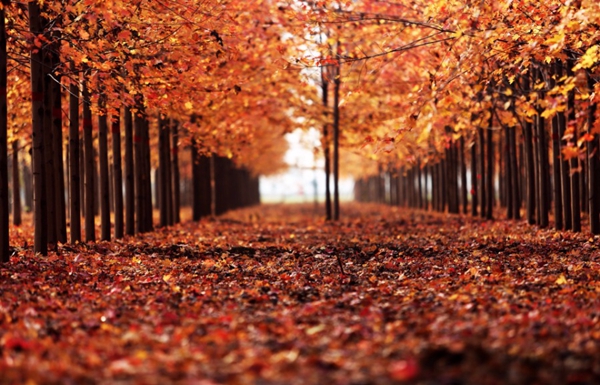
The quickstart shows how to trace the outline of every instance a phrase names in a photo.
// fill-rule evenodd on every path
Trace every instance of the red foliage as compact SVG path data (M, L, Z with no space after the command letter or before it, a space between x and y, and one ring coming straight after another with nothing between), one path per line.
M311 206L264 206L197 223L189 223L118 242L62 246L48 257L33 256L29 246L19 249L8 265L0 267L0 383L259 383L314 384L475 383L479 384L594 383L598 381L600 326L598 322L600 255L597 240L580 235L536 230L525 224L501 221L490 223L466 217L399 211L393 207L343 206L346 220L331 224L315 218Z

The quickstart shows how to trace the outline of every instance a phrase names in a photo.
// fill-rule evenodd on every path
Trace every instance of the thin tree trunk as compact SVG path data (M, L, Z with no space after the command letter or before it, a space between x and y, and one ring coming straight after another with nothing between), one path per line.
M548 212L549 205L548 198L548 182L549 176L548 153L546 138L545 123L545 119L538 114L537 119L538 157L539 155L539 174L538 178L539 188L539 194L538 198L539 202L539 219L540 217L539 225L541 228L545 228L549 225Z
M9 261L10 256L9 249L9 190L8 171L7 167L8 161L8 141L7 98L7 57L5 19L5 11L4 8L0 10L0 166L0 262L4 263ZM19 181L18 176L18 164L15 159L17 146L13 145L13 170L17 168L17 177L13 177L13 186L18 185ZM18 187L17 194L12 193L14 197L13 207L17 207Z
M512 218L518 220L521 218L520 211L521 206L520 185L520 171L517 157L516 136L516 127L510 127L508 133L508 141L509 167L511 171L512 182L511 183L512 188L510 192L512 196L513 208Z
M481 194L478 192L477 169L477 144L474 139L471 149L471 216L478 216L478 196Z
M512 192L515 188L513 184L512 166L512 154L510 151L510 131L514 129L511 127L505 127L505 146L506 146L504 166L505 174L504 178L505 195L507 215L507 219L514 219L514 207L513 209L514 204Z
M494 185L493 181L494 177L494 157L493 134L493 112L490 118L489 126L487 132L487 161L486 184L486 190L487 196L486 200L487 206L486 214L485 215L486 219L493 219L494 195Z
M479 185L480 215L483 218L485 218L487 211L487 201L486 184L485 153L486 155L485 146L486 141L483 128L478 127L479 147Z
M524 149L526 160L526 179L527 183L526 196L527 220L529 224L535 224L535 174L535 168L532 137L532 125L530 122L526 122L523 127L524 135Z
M55 166L53 120L53 91L55 83L51 76L52 68L52 55L49 48L44 48L42 55L43 59L44 85L44 95L43 99L44 107L43 139L44 153L44 173L46 186L45 190L46 200L47 219L46 223L47 229L47 242L52 245L56 245L58 239L56 221L57 215L57 207L56 203L57 199L56 180ZM46 20L42 17L42 23L47 24Z
M135 132L133 142L134 140L135 166L134 168L135 172L135 185L134 189L135 193L135 218L137 219L136 224L135 233L144 233L144 226L143 222L145 218L143 214L144 204L143 166L142 138L143 134L143 118L140 110L141 104L138 100L138 111L135 115L134 122Z
M170 134L168 129L169 119L162 115L159 118L159 162L157 188L158 195L157 197L160 216L160 226L163 227L169 225L169 209L168 200L171 199L170 193L168 171L170 166L168 158L169 146L168 138Z
M334 80L333 130L333 179L334 184L333 199L333 220L338 221L340 216L339 187L339 142L340 120L339 98L341 81L340 77L341 75L341 64L338 60L336 64L336 76Z
M323 144L324 162L325 184L325 198L326 220L332 220L332 207L330 187L331 162L330 153L328 122L323 125ZM328 81L325 77L325 68L321 66L322 93L323 105L325 109L325 117L327 121L328 99Z
M84 80L82 86L83 112L84 157L85 171L85 238L86 242L95 241L95 187L94 183L95 167L95 160L93 142L93 135L92 131L93 127L90 105L90 96L86 80Z
M596 135L593 139L587 142L588 168L589 209L590 227L591 234L600 234L600 166L598 150L598 138ZM590 103L589 107L587 120L588 134L593 136L593 130L595 123L597 107L597 103ZM588 86L590 93L593 93L594 87L594 81L588 71L587 76Z
M51 89L52 114L51 115L52 119L53 155L55 195L55 215L56 237L59 242L63 243L67 242L66 208L65 197L65 180L63 139L62 128L63 124L62 119L62 100L61 75L54 75L56 79L50 79ZM60 60L60 44L56 43L52 45L51 58L51 63L53 68L59 64ZM55 36L58 42L61 36Z
M574 157L570 160L571 176L571 192L572 214L572 230L575 232L581 232L581 204L580 200L579 161L578 157ZM572 139L573 143L577 143L578 137L577 129L575 123L576 119L575 106L575 90L568 91L568 124L573 124L573 137ZM572 69L573 64L573 60L567 60L567 76L571 77L574 76Z
M99 155L99 187L101 230L101 240L111 240L110 201L110 190L108 156L108 118L106 114L106 96L101 93L99 103L100 114L98 117L98 133Z
M461 202L464 214L468 214L468 199L467 176L467 169L465 155L465 139L461 135L459 145L459 156L460 167L461 189Z
M34 252L47 256L47 221L44 164L44 87L43 52L34 47L31 52L31 59L30 63L31 75L32 99L32 109L33 147L32 151L33 163L33 185L34 239ZM36 36L42 34L42 29L39 3L31 0L28 4L29 12L30 30Z
M69 174L70 180L69 187L70 209L70 242L74 244L81 241L81 193L80 185L81 181L80 164L79 111L79 85L72 81L69 87ZM71 62L71 70L75 72L75 67L73 62Z
M20 187L20 182L19 151L19 140L15 139L12 143L12 161L13 199L13 224L17 226L21 225L22 221ZM0 116L0 128L2 123ZM0 79L0 87L2 86Z
M120 116L117 114L113 119L111 126L112 138L113 168L113 185L114 207L114 235L116 239L122 238L124 234L123 217L123 181L122 164L121 145Z
M172 157L172 173L171 171L173 182L172 181L173 195L173 223L180 223L180 205L181 207L180 198L181 193L180 188L180 173L179 166L178 147L179 133L178 135L179 122L173 120L172 133L172 149L171 153Z
M125 149L125 233L128 235L135 235L135 184L134 161L134 146L133 123L133 118L131 110L129 107L125 107L124 112Z

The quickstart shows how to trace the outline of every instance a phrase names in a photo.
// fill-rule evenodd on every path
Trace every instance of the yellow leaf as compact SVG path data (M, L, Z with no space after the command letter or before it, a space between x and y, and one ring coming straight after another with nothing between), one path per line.
M164 282L168 282L171 278L171 275L170 274L166 274L165 276L164 274L162 278Z
M563 285L567 283L567 281L564 275L562 274L556 279L555 284L562 285Z

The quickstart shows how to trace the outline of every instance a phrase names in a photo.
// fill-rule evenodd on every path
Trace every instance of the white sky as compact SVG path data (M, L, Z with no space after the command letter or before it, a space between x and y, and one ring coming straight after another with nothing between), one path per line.
M274 176L260 178L260 185L261 201L266 202L313 202L315 195L315 183L319 202L324 200L325 186L324 163L323 159L315 160L313 150L315 146L320 146L320 132L316 130L305 132L300 129L286 135L290 147L285 156L285 162L291 166L286 173ZM341 179L340 184L340 200L351 200L354 182L350 179ZM333 194L333 180L331 180L331 190Z

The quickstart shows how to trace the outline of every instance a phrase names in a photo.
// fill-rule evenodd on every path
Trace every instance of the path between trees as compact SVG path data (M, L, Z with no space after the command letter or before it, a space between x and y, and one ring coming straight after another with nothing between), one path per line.
M263 206L233 212L214 220L183 224L116 242L63 246L47 257L33 257L30 246L20 249L0 271L0 384L28 383L259 384L440 384L532 384L596 383L600 382L599 325L600 260L599 239L580 234L540 231L522 222L495 221L403 210L386 206L353 204L342 206L344 221L330 224L316 218L311 205Z

